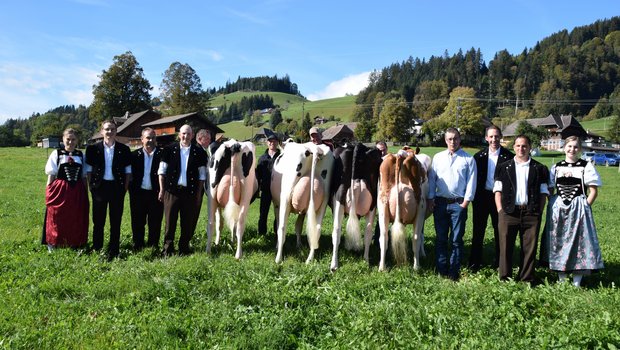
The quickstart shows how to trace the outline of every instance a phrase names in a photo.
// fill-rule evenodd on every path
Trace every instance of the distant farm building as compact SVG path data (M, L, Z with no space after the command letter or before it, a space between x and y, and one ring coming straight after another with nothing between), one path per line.
M350 123L346 124L338 124L329 128L322 132L322 140L330 142L334 144L339 144L346 140L347 141L352 141L355 139L354 130L358 123Z
M525 121L535 127L543 127L548 133L548 138L541 140L541 148L548 150L561 150L564 145L564 141L562 135L576 135L586 139L587 135L588 135L586 131L576 119L570 115L565 115L555 116L551 114L548 117L542 118L525 119ZM503 135L502 144L506 145L514 140L516 136L516 131L521 120L514 122L506 127L502 132ZM537 145L533 145L534 149Z

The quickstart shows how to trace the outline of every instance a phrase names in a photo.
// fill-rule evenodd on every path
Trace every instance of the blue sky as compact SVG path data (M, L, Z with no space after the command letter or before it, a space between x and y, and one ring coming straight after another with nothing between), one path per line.
M534 46L537 41L562 29L570 29L620 14L619 1L526 0L484 1L322 1L263 0L259 1L59 0L3 0L0 6L0 124L9 118L28 117L34 112L42 113L61 105L92 103L92 86L99 81L98 75L112 64L114 56L132 50L153 88L152 95L157 96L163 73L175 61L190 64L201 78L203 87L219 87L239 76L288 75L298 86L302 94L312 100L355 94L365 86L369 72L412 57L427 58L448 51L450 55L461 49L480 48L487 64L498 50L507 49L513 54Z

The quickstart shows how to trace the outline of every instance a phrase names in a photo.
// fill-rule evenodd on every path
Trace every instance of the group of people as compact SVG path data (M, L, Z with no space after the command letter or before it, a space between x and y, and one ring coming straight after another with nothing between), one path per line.
M517 234L521 247L518 280L534 284L537 247L542 215L548 196L549 200L545 227L542 235L539 261L551 270L557 272L560 281L564 281L568 274L572 274L574 286L580 286L582 277L604 267L591 207L597 197L598 189L602 184L598 173L592 164L579 158L581 143L577 136L566 137L564 148L565 159L552 166L551 170L530 156L532 145L528 135L518 135L513 142L514 154L500 145L502 134L498 127L492 125L485 130L485 138L489 146L471 156L460 147L461 138L458 129L448 128L445 133L446 150L438 153L434 156L429 176L428 208L433 212L436 234L436 263L438 272L442 275L454 279L459 279L463 250L463 240L469 203L473 205L473 230L469 266L475 272L483 266L483 242L489 216L493 227L495 248L492 266L498 268L500 280L512 279L512 262Z
M165 216L164 240L162 253L167 256L175 253L174 242L177 223L180 219L179 255L190 253L190 241L193 235L200 210L207 173L208 154L200 144L192 142L194 135L190 125L183 125L179 132L179 141L162 149L157 146L155 131L151 128L143 129L141 135L142 147L132 152L129 147L116 141L116 125L111 121L104 121L101 125L102 141L88 146L84 154L75 148L77 144L77 132L67 128L63 133L63 148L52 152L46 165L48 180L46 192L46 212L43 241L50 251L59 246L81 247L87 244L88 236L88 216L89 204L86 187L91 191L93 232L92 248L96 251L101 251L104 244L104 227L108 215L110 231L107 256L111 260L119 256L120 240L120 229L124 206L125 195L129 191L133 248L140 249L146 246L159 248L162 220ZM145 241L146 226L149 230Z
M526 135L518 135L514 141L514 154L500 145L501 130L493 125L484 131L488 146L472 156L462 149L460 132L455 128L448 128L445 133L446 150L435 154L429 173L428 210L433 213L436 235L436 266L439 274L455 280L459 278L464 249L463 241L469 204L473 206L473 229L469 267L475 272L483 266L483 243L489 215L494 234L494 252L492 266L499 268L499 279L506 280L512 278L512 258L517 235L521 243L520 261L518 280L533 283L537 248L542 213L549 196L546 224L541 241L540 260L557 273L562 282L571 273L574 285L579 286L584 275L604 267L591 209L602 183L594 165L579 158L581 147L579 137L567 137L564 148L565 158L550 169L530 157L531 141ZM188 124L179 129L179 141L162 149L157 146L155 130L144 128L141 135L142 147L132 152L128 146L116 141L116 125L111 121L104 121L101 125L103 140L87 147L84 154L76 148L78 140L76 130L68 129L63 132L63 149L52 151L45 168L48 179L46 193L46 214L42 241L50 251L59 246L81 247L87 244L89 203L87 189L92 193L93 249L98 251L103 248L104 229L107 213L110 219L110 234L107 255L111 260L119 255L120 230L125 194L129 191L133 245L136 250L146 246L159 248L162 218L165 223L162 255L168 256L176 252L174 246L176 226L180 218L179 254L190 253L190 242L195 230L207 181L208 161L219 145L207 130L199 130L193 143L194 132ZM280 153L278 136L270 133L267 137L267 149L259 159L256 171L261 197L258 234L267 234L267 219L271 202L270 179L274 161ZM312 128L309 132L312 143L323 143L320 130ZM375 144L385 157L388 149L384 141Z

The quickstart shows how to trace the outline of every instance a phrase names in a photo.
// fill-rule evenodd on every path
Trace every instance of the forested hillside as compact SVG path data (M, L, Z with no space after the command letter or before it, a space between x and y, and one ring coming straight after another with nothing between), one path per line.
M464 52L460 51L450 56L447 51L441 56L433 56L427 60L411 57L405 61L394 64L372 73L369 86L358 95L356 117L362 124L362 138L368 138L372 135L388 138L399 136L391 133L391 129L400 130L410 128L408 124L393 126L379 121L394 120L394 115L380 116L390 105L404 105L407 116L402 120L444 118L428 124L427 132L431 134L446 126L448 118L453 125L458 111L468 133L467 125L485 117L489 119L499 118L505 124L515 119L546 116L550 114L571 114L579 118L596 119L618 113L620 92L618 85L620 74L620 17L614 17L568 31L564 30L547 37L518 53L511 53L505 50L499 52L486 64L479 49L472 48ZM465 112L467 108L476 111L477 115L469 115ZM448 100L455 100L454 107L450 108Z

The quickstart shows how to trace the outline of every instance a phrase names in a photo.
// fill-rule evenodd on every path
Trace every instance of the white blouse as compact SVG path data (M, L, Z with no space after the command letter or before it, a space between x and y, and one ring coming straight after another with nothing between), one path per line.
M59 167L62 164L69 162L69 154L58 156L58 150L54 150L50 155L46 164L45 169L45 174L50 175L57 176ZM78 156L72 156L74 162L78 163L83 165L82 158ZM82 177L86 177L86 173L84 165L82 166L81 172Z

